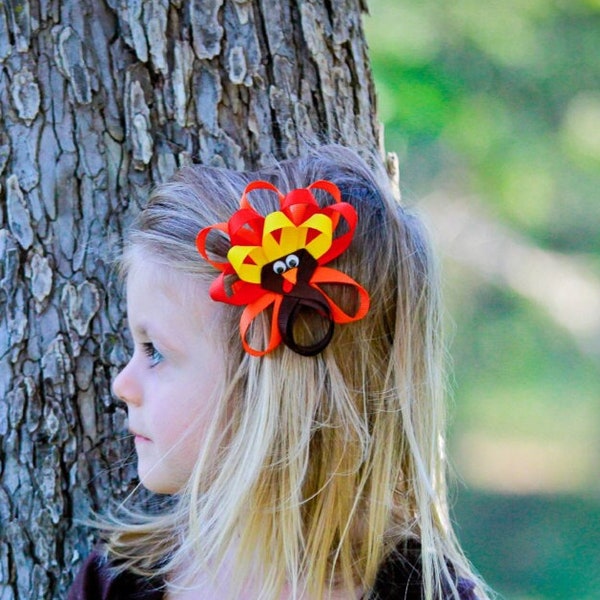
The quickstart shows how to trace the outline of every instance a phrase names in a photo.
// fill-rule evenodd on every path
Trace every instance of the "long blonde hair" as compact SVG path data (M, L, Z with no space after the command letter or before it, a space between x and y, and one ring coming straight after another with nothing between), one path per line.
M454 536L447 511L443 431L445 421L440 314L436 268L420 220L399 205L383 168L374 161L370 166L353 151L339 146L322 146L301 157L251 174L198 166L183 168L172 182L157 186L128 236L123 262L125 272L134 252L150 252L153 261L210 283L217 273L196 252L194 238L201 228L227 220L238 207L241 191L250 180L266 179L285 192L325 178L340 187L344 200L355 206L359 219L353 242L334 265L369 290L372 308L362 320L336 327L332 342L318 357L302 357L283 345L265 357L255 358L242 351L238 328L240 308L225 307L222 325L228 382L186 488L177 495L173 507L163 513L112 523L107 551L126 568L148 577L217 569L233 552L236 567L232 598L250 578L260 581L259 598L277 600L286 584L294 597L324 598L329 589L371 590L383 561L404 544L416 541L420 544L424 598L441 598L450 591L457 599L456 576L465 576L477 582ZM264 214L277 209L272 194L255 194L252 205ZM228 244L218 239L209 250L224 260ZM339 302L352 303L352 296L331 290ZM266 336L268 318L252 335Z

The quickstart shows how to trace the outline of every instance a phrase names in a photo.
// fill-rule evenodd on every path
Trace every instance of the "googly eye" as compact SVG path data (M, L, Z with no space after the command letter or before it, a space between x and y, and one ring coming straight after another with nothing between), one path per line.
M273 265L273 271L277 274L283 274L287 269L286 263L282 260L277 260Z
M287 268L291 269L297 267L299 264L299 259L296 254L291 254L286 257L285 262L287 266Z

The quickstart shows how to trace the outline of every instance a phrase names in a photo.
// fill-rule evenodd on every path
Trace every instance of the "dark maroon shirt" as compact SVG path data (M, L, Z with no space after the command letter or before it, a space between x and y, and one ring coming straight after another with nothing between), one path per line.
M130 573L116 571L111 567L111 563L96 550L90 555L81 568L66 600L163 600L162 582L158 581L150 581ZM408 555L397 553L388 559L379 571L374 588L367 600L422 600L422 585L418 559L414 562ZM457 586L462 600L478 600L472 582L463 578L457 578ZM447 599L452 598L449 593Z

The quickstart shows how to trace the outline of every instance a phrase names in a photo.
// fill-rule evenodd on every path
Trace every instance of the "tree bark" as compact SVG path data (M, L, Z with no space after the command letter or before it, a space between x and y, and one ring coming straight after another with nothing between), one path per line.
M121 287L111 266L125 230L155 183L171 175L180 166L195 161L220 166L249 168L300 154L307 143L318 138L375 150L380 131L374 115L374 92L361 24L362 0L63 0L9 0L0 4L0 593L0 600L63 599L80 560L89 550L93 535L78 521L124 497L136 482L131 445L125 434L126 412L111 397L110 382L128 355Z

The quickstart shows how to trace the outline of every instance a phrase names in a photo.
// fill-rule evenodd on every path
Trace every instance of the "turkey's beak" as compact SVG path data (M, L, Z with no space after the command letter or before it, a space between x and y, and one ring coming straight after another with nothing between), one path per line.
M289 293L293 288L296 284L297 280L298 267L291 269L282 274L282 276L285 280L283 284L283 288L285 293Z

